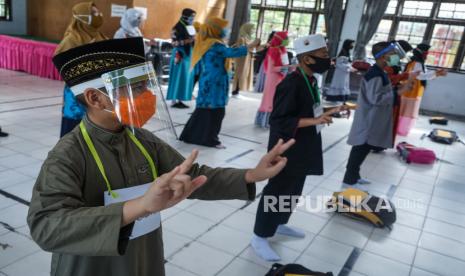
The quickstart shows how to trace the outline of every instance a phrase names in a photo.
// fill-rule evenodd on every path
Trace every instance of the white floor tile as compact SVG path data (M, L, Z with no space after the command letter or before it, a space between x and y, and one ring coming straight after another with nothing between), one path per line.
M360 255L358 259L353 268L354 271L362 273L367 275L386 276L390 276L394 275L399 276L408 276L410 271L410 266L388 259L384 258L384 257L367 252L363 251Z
M439 254L420 248L417 251L414 266L419 268L439 275L462 276L465 269L465 262L460 261L456 259Z
M231 228L223 225L218 225L206 233L201 236L198 241L209 246L226 252L236 256L242 252L249 244L252 236L236 229Z
M196 242L194 242L180 252L176 254L168 260L171 263L184 269L189 271L193 271L202 276L213 275L217 273L230 262L233 260L234 256L226 253L222 251L215 249Z
M171 231L190 238L195 238L206 232L214 223L211 221L191 214L184 211L173 216L164 222L163 225L164 229L167 229Z
M386 236L377 235L373 235L369 240L364 250L390 259L404 264L411 265L413 261L415 253L416 247L412 245L402 242L387 238Z
M42 276L46 276L50 275L51 253L43 252L44 251L39 251L7 266L2 268L2 271L8 275L13 276L27 275Z
M264 268L264 267L248 261L238 258L236 258L225 268L216 275L227 276L247 275L250 276L261 276L265 275L268 271L268 269Z

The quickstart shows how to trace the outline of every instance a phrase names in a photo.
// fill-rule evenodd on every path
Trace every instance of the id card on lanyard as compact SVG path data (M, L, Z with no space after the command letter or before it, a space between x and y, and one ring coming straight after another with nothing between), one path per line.
M304 78L314 103L313 108L314 119L320 117L323 113L323 107L321 103L320 96L318 88L313 88L310 83L305 73L302 68L299 67L300 71ZM320 133L324 126L325 125L321 124L315 126L317 133Z
M105 206L116 203L123 202L142 196L150 187L152 183L126 188L115 190L112 189L107 177L101 160L83 122L81 122L80 125L81 132L88 147L94 159L101 174L105 181L108 190L104 194L104 204ZM131 234L129 239L134 239L154 231L160 227L161 221L160 213L153 213L148 216L136 220ZM156 179L158 174L153 160L138 139L127 129L127 134L129 137L139 149L147 160L150 166L154 180Z

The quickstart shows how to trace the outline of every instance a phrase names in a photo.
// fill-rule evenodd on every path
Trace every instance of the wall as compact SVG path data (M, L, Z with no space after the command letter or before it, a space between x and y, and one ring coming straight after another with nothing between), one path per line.
M198 0L194 1L190 0L134 0L134 6L138 6L147 7L148 11L148 17L142 30L145 36L149 38L157 37L166 39L170 38L171 29L178 21L184 8L190 8L197 11L196 21L202 22L209 16L223 16L225 12L227 0Z
M76 4L85 1L81 0L28 0L28 33L31 35L53 40L61 40L67 27L71 21L72 15L72 7ZM100 9L104 16L104 24L102 28L102 32L109 37L113 37L113 35L120 26L120 18L115 17L111 17L111 3L129 6L132 6L132 0L94 0L95 5Z
M27 25L26 21L27 17L27 0L13 0L12 3L12 21L0 21L0 34L10 34L25 35L27 32Z
M457 73L450 73L445 77L436 79L429 82L422 101L421 108L427 110L440 112L449 114L465 116L465 75Z
M111 13L111 4L116 4L125 5L128 7L139 6L148 8L148 17L142 29L145 36L149 38L157 37L160 38L169 38L171 29L180 17L182 9L189 7L197 11L198 15L196 19L202 21L209 15L223 16L226 6L226 0L198 0L194 1L190 0L95 0L94 2L99 9L103 12L105 22L101 31L109 37L113 37L113 35L120 26L120 17L110 17ZM54 40L61 40L65 30L71 19L71 9L76 3L83 2L83 0L28 0L28 31L30 35L41 37ZM15 0L14 2L27 0Z

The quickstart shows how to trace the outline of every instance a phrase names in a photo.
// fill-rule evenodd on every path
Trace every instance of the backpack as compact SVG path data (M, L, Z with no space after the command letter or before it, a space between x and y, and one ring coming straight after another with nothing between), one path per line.
M412 163L423 164L433 164L437 159L435 154L434 151L424 148L420 148L405 142L400 142L396 147L397 151L402 159L408 164Z
M290 264L284 265L276 263L275 263L265 276L333 276L333 273L331 272L324 273L320 272L313 271L304 267L304 266L297 264Z
M463 141L460 140L456 132L454 131L442 129L433 129L433 130L428 136L432 141L443 144L452 144L455 142L461 142L463 145ZM423 137L421 138L423 138L427 135L423 135Z
M328 208L349 217L368 222L379 228L388 227L390 230L392 225L396 220L396 209L392 202L387 199L378 197L357 189L349 188L341 192L335 192L327 204L327 208Z
M429 119L429 123L432 124L444 125L448 125L448 119L444 117L432 117Z

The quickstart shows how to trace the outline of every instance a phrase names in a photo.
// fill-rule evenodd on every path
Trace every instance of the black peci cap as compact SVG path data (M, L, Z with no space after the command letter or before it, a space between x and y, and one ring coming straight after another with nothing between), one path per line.
M81 94L87 88L99 88L104 87L101 75L108 72L145 62L145 58L144 43L141 37L136 38L116 39L106 40L88 44L74 48L54 56L53 62L65 82L71 89L75 95Z

